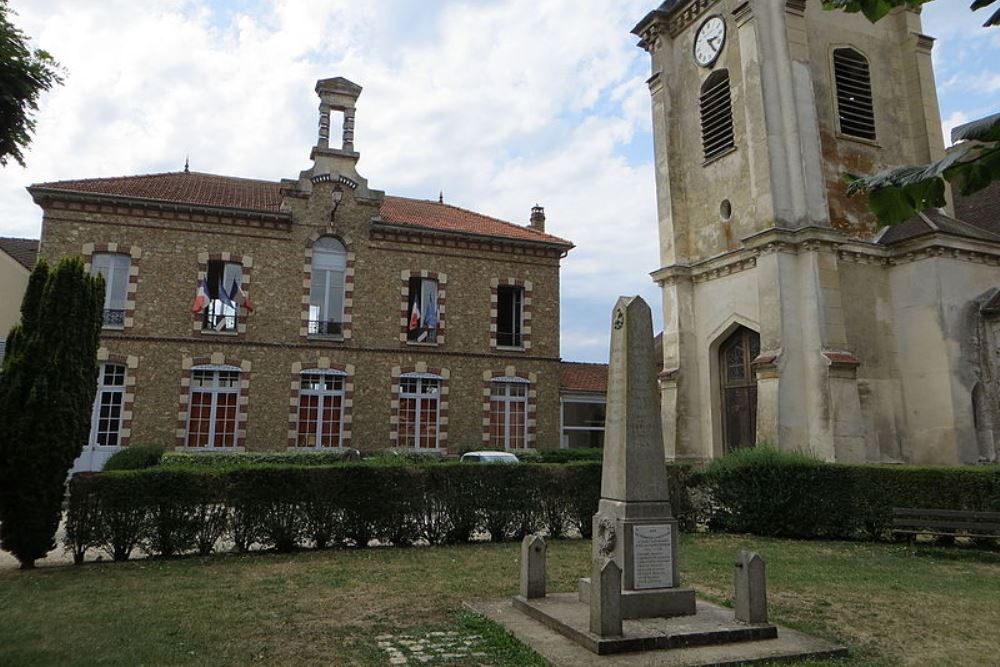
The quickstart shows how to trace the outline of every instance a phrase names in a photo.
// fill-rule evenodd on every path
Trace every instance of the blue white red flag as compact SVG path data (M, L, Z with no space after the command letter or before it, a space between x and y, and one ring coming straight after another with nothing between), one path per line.
M198 313L204 310L207 306L210 300L207 292L206 285L204 280L199 280L196 290L196 295L191 308L192 313Z

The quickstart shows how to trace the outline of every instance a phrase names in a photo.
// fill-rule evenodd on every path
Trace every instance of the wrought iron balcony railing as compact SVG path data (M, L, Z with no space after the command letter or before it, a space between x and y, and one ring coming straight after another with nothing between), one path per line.
M103 325L107 327L116 327L120 328L124 326L125 314L125 310L111 309L105 309L103 312Z
M308 321L308 335L315 336L322 336L339 337L343 335L342 322L335 321L313 320Z

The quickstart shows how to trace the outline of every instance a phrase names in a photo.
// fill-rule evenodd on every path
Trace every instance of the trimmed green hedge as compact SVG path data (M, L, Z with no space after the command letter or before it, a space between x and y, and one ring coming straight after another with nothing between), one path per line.
M716 461L692 476L689 488L703 497L695 510L711 530L754 533L761 535L801 538L885 539L891 526L893 507L980 511L1000 511L1000 467L921 467L886 465L845 465L824 463L800 454L781 452L764 447L740 451Z
M75 476L71 482L65 544L79 563L89 550L101 550L115 560L126 560L136 547L151 555L169 556L196 551L206 555L222 541L244 551L256 547L287 551L302 547L365 546L372 540L404 547L420 540L433 544L466 542L479 532L496 541L517 539L545 527L554 535L575 528L587 533L599 499L600 464L588 463L564 465L477 465L450 463L427 465L380 465L360 463L331 466L278 466L259 464L236 467L168 467Z
M144 445L133 445L122 449L112 455L105 464L104 470L108 471L121 470L134 470L153 467L160 464L165 452L165 446L157 444L148 444Z
M355 460L358 454L352 450L338 451L269 452L227 452L223 453L205 452L192 453L186 452L169 452L164 455L161 462L162 467L181 468L234 468L259 465L290 465L299 466L330 465Z

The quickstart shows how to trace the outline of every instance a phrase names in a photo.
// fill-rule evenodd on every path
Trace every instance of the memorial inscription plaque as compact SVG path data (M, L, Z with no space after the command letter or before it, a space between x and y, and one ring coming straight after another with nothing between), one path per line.
M635 589L673 588L672 536L671 525L663 524L661 525L638 525L633 527L633 549L634 583Z

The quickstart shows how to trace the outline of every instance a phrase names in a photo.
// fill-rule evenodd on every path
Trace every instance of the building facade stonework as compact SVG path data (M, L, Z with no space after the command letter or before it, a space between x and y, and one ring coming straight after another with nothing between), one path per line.
M439 202L385 196L358 174L353 144L354 104L361 88L339 77L318 82L322 131L311 155L312 166L296 178L273 182L185 172L38 184L28 189L44 212L40 255L52 261L66 255L101 256L109 286L123 273L122 303L109 302L101 344L106 359L127 359L129 443L160 443L184 449L269 450L306 447L415 448L451 453L481 446L492 426L483 419L484 376L503 378L511 366L530 380L531 402L524 401L523 437L512 441L535 448L560 446L559 264L572 245L532 225L514 225ZM328 127L330 113L345 113L343 142L331 148ZM501 318L505 345L496 345L498 298L507 318ZM112 449L127 443L120 437L93 444ZM497 297L497 285L510 285L516 291ZM191 303L204 290L202 308Z
M1000 288L1000 243L995 212L956 218L954 210L932 211L889 229L879 229L863 198L848 198L843 173L872 173L897 165L927 163L944 155L931 55L933 39L923 35L919 10L897 10L878 23L802 0L666 0L633 29L653 62L649 86L652 100L661 266L653 275L663 290L662 420L668 458L706 461L738 448L766 442L784 450L801 450L828 461L963 464L997 460L994 431L998 410L994 364L999 349L990 303Z

